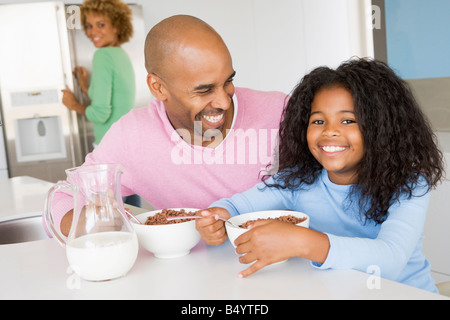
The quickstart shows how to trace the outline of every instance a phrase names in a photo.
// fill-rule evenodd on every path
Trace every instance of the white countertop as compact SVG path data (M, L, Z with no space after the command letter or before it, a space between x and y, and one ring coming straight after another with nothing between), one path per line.
M233 248L229 242L217 247L207 246L202 240L187 256L167 260L155 258L152 254L141 248L135 265L125 277L107 282L88 282L80 279L70 270L64 251L53 239L17 244L0 246L0 299L119 299L230 300L350 299L448 299L444 297L388 280L380 279L379 288L369 288L368 284L377 284L372 275L352 270L332 270L324 271L313 268L307 260L295 258L283 263L267 267L244 279L238 278L238 273L246 267L239 263Z
M238 279L238 273L246 267L238 262L234 249L228 241L219 247L207 246L202 240L187 256L175 259L165 260L156 258L141 247L136 263L126 277L106 282L88 282L80 279L70 270L65 254L65 250L52 239L14 244L0 245L0 300L9 299L136 299L239 300L340 299L446 299L448 298L384 279L375 279L373 275L351 270L335 270L323 271L313 268L308 261L298 258L291 259L284 263L267 267L246 279ZM47 191L52 187L52 183L29 177L18 177L7 180L0 181L0 222L13 219L41 215ZM379 280L380 287L370 289L368 285L377 284Z
M26 176L21 176L8 179L0 180L0 222L15 219L42 215L44 205L48 190L53 186L53 183Z

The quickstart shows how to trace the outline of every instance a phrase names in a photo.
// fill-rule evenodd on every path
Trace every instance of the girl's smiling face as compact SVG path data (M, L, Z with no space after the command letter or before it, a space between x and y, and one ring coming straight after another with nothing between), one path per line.
M311 111L307 133L307 138L309 150L318 162L327 170L330 179L334 184L345 185L354 184L357 179L357 171L359 164L363 158L364 148L363 136L356 120L354 109L353 98L350 92L342 87L335 86L328 88L322 89L316 93L311 106Z

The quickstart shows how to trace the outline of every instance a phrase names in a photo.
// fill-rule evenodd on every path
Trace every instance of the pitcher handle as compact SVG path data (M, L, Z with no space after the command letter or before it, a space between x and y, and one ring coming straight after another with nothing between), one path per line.
M60 181L54 185L48 192L45 204L44 211L45 218L46 224L48 229L52 235L63 248L66 244L66 239L67 239L55 225L53 218L52 211L52 204L55 193L60 190L64 189L72 193L72 189L70 184L66 181Z

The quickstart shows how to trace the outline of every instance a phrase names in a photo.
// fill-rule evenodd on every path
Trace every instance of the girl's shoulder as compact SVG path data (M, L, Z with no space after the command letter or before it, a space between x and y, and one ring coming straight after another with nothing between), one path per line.
M426 195L431 191L431 187L427 180L425 176L418 174L418 176L415 182L414 181L410 181L407 187L412 191L410 192L406 192L402 190L400 193L399 199L402 200L410 199L412 197L422 197Z

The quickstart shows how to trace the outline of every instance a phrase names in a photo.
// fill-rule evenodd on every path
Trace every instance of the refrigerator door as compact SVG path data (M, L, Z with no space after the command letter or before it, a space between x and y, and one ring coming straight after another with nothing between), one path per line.
M61 119L59 116L52 116L43 118L36 117L25 119L19 119L15 121L16 147L16 154L18 162L35 161L58 159L63 159L67 157L65 143L63 137Z
M10 176L26 175L49 181L55 181L65 178L64 170L80 164L82 160L79 146L78 127L74 113L68 110L62 103L62 90L67 86L72 89L72 72L66 22L64 2L43 2L39 3L9 4L0 6L0 42L2 46L0 53L0 79L1 103Z

